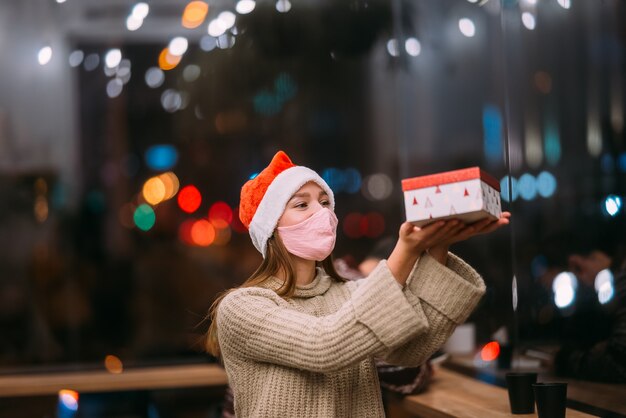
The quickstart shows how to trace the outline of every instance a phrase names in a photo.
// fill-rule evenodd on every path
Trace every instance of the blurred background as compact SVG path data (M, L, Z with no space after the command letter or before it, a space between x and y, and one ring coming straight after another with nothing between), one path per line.
M203 352L204 317L216 293L242 283L261 261L237 215L240 185L258 173L279 149L322 175L335 192L340 223L335 255L356 266L380 240L396 234L405 217L400 179L480 165L500 182L504 209L513 212L512 226L453 248L484 276L489 290L470 320L475 325L477 367L495 361L502 347L512 347L518 352L572 342L587 346L609 334L615 302L614 277L609 269L587 281L572 271L571 255L600 251L614 262L625 234L626 157L624 122L626 3L618 0L317 0L150 0L143 3L129 0L0 0L0 374L21 374L84 370L126 370L148 366L215 362ZM94 398L92 416L212 416L219 407L188 396L189 412L175 414L146 394L120 395L115 402L103 395Z

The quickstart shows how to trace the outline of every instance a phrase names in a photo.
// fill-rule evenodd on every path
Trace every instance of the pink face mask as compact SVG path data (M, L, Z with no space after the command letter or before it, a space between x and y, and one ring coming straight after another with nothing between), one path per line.
M333 211L327 208L323 208L307 219L299 223L294 225L277 228L280 237L289 253L307 260L321 261L330 255L334 247L336 239L336 229L338 222L337 218Z

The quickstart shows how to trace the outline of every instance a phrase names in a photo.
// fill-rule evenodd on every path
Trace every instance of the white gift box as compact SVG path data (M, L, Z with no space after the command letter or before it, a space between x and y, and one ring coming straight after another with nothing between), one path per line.
M470 224L486 217L497 219L501 216L500 186L498 181L478 167L463 169L401 180L405 201L405 207L407 220L417 226L422 226L435 220L456 218Z

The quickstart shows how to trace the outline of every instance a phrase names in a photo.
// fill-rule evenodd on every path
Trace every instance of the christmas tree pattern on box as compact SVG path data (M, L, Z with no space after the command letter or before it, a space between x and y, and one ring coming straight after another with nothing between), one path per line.
M464 169L417 177L402 180L407 220L417 226L422 226L435 220L456 218L469 223L488 217L498 219L501 215L500 187L498 181L478 167L472 167Z

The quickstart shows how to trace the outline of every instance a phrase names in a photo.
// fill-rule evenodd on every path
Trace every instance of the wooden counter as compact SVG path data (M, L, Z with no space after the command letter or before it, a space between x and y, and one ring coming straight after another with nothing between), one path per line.
M197 365L180 365L139 368L126 370L118 374L113 374L104 370L97 371L60 372L52 373L13 375L0 375L0 398L49 395L56 395L60 389L70 389L82 393L166 389L171 388L208 387L223 386L227 384L227 377L225 372L220 366L213 364L199 364Z
M481 382L477 380L452 371L437 367L432 382L427 391L421 394L406 397L403 402L404 408L413 415L422 418L473 418L536 417L536 414L518 415L511 414L509 404L507 391L499 387ZM593 417L591 415L568 409L566 417L573 418Z

